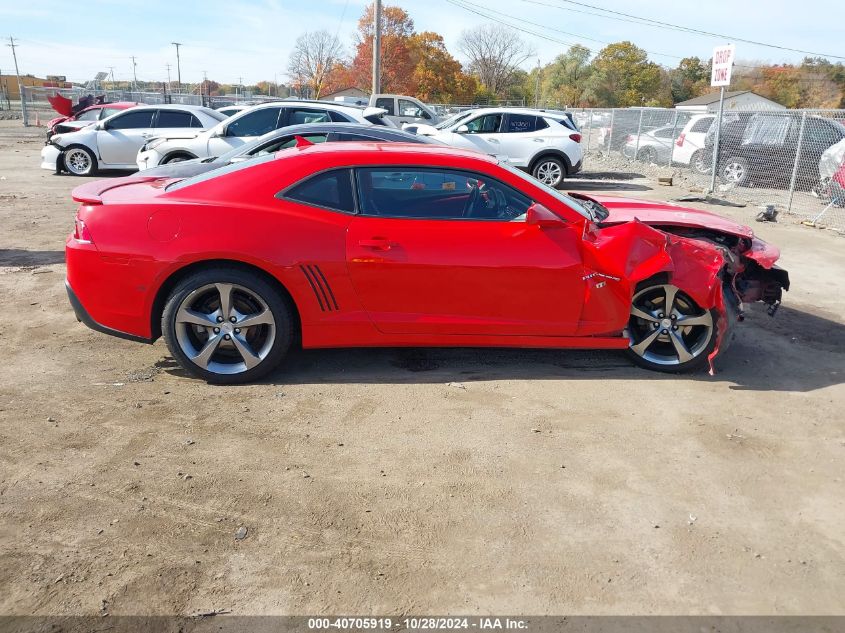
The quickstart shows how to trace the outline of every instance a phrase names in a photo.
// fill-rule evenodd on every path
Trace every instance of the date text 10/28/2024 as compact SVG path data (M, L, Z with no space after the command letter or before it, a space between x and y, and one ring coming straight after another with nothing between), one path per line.
M387 630L398 626L406 630L528 630L528 620L514 618L484 617L405 617L401 618L377 617L336 617L332 618L308 618L308 630Z

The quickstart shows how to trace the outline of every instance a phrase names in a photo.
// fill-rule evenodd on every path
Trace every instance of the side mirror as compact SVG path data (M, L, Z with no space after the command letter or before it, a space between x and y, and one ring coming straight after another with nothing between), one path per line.
M565 221L546 207L539 203L534 203L527 209L526 216L526 224L531 225L535 225L541 227L559 227L565 225Z
M225 137L228 135L228 126L224 126L215 131L212 135L212 137L216 138L220 138Z
M455 133L462 134L467 133L469 132L469 128L466 124L462 124L455 129Z

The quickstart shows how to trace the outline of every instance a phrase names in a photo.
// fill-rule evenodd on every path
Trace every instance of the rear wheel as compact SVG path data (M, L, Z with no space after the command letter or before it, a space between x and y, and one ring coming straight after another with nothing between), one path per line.
M532 171L532 175L541 182L551 187L557 188L561 188L564 182L566 171L565 167L562 161L553 157L543 157L537 161Z
M749 179L749 164L744 158L738 157L731 157L721 166L721 177L724 182L728 184L732 184L739 186L747 183Z
M66 170L73 175L78 176L87 176L94 175L96 171L96 161L94 155L87 148L79 146L73 146L65 150L63 160Z
M176 154L169 156L164 160L163 159L162 164L167 164L181 162L192 159L193 157L187 154Z
M258 275L234 268L216 268L191 275L177 285L166 303L162 319L162 331L171 355L191 374L216 384L238 384L253 381L273 370L287 353L293 336L293 319L290 304L272 285Z
M633 297L628 328L630 343L628 352L635 363L648 369L665 372L679 372L693 370L703 365L714 348L717 340L717 311L701 309L691 298L672 284L649 284L639 289Z
M653 147L646 147L641 149L640 149L637 155L637 160L641 162L653 163L657 163L657 153Z
M699 174L709 174L711 170L711 156L708 156L708 153L703 150L696 150L691 157L690 164L693 170L694 171Z

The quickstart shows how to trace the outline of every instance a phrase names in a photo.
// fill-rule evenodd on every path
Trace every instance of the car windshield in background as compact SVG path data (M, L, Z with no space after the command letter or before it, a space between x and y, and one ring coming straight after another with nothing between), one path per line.
M593 210L586 207L583 203L560 191L545 184L522 171L505 162L500 162L497 164L531 185L540 187L559 201L574 211L586 218L596 222L601 221L600 216Z
M434 126L436 130L437 129L442 130L452 126L461 120L469 116L474 111L468 110L453 115L440 123Z

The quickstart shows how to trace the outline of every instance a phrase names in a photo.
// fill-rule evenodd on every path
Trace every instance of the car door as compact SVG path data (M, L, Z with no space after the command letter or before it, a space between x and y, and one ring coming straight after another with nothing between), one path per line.
M533 201L518 190L484 174L445 168L368 167L355 170L360 213L353 218L347 232L347 268L358 296L374 325L383 333L466 335L572 335L576 330L582 306L584 282L579 246L580 234L566 225L549 229L525 223L525 213Z
M397 98L398 116L395 121L400 128L404 124L432 124L432 116L427 112L417 103L408 99Z
M257 137L272 131L284 125L283 109L279 107L267 107L246 110L234 115L214 128L213 132L208 135L207 146L208 156L219 156Z
M504 119L500 133L491 135L490 140L499 144L499 152L508 157L508 161L515 166L527 167L532 159L547 143L548 125L543 118L532 115L517 113L506 113Z
M487 154L498 155L502 154L499 132L502 125L503 113L488 113L464 119L449 132L437 136L449 145L483 152ZM456 132L461 126L466 126L466 132Z
M154 135L153 124L155 109L150 108L146 109L135 108L103 121L101 128L97 132L97 148L103 163L110 166L127 165L135 166L136 155L148 138Z

